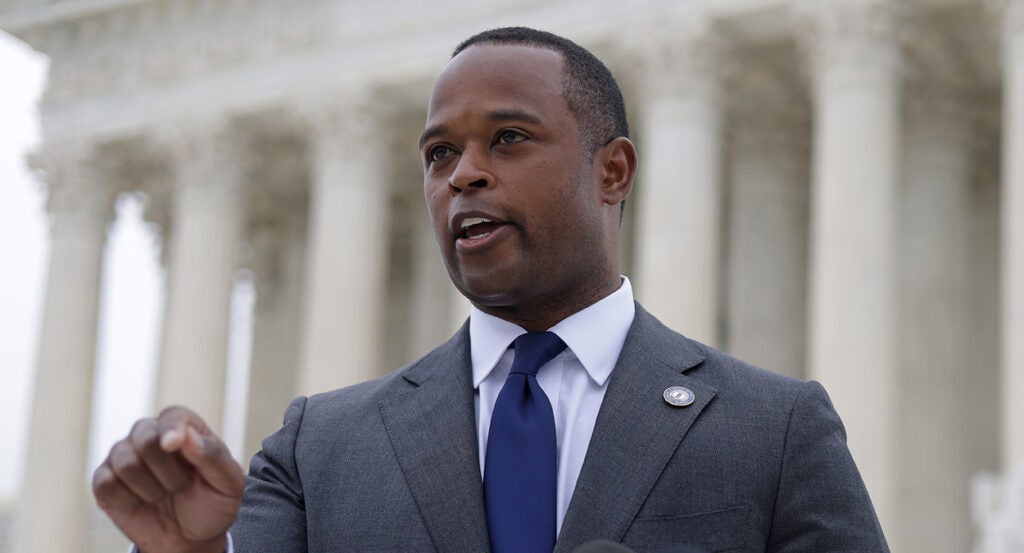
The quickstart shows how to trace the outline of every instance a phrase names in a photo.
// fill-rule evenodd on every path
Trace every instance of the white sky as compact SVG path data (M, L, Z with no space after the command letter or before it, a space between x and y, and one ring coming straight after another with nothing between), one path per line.
M17 495L23 470L29 426L34 376L48 259L48 234L43 191L26 167L25 154L40 142L36 105L45 85L47 60L16 39L0 31L0 66L4 84L0 86L0 422L0 496L0 503ZM137 417L152 414L163 296L162 271L158 262L158 244L143 222L139 199L127 195L118 201L118 217L110 229L104 263L91 442L87 476L117 439L124 435ZM255 299L251 283L243 278L235 288L228 372L225 436L233 451L239 451L244 430L244 415L252 305Z
M36 340L39 328L45 258L47 252L45 219L42 215L43 196L39 187L30 177L24 161L24 153L39 140L35 103L43 88L47 61L7 34L0 32L0 70L5 84L0 87L0 372L0 420L5 421L0 427L0 499L9 498L14 492L22 469L30 401L31 379L30 368L36 355Z

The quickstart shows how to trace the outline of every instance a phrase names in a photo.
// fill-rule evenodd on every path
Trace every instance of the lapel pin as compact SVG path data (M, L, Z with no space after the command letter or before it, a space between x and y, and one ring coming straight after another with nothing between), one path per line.
M691 405L695 400L695 394L688 388L680 386L673 386L666 389L663 393L663 399L670 405L677 407L685 407Z

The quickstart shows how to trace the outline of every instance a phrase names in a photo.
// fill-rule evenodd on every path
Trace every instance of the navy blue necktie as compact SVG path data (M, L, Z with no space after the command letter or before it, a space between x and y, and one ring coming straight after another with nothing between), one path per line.
M557 458L557 440L551 405L535 377L540 368L567 347L560 338L551 332L533 332L519 336L514 342L514 360L508 377L496 400L491 419L485 458L484 482L485 500L492 553L552 553L556 538Z

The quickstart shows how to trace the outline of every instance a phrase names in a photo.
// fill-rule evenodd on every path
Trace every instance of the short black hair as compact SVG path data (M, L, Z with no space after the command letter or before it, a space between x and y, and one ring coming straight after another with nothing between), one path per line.
M592 53L572 41L552 33L524 27L504 27L481 32L467 39L457 46L452 54L453 58L472 45L487 43L528 46L548 49L559 53L563 59L563 95L575 117L580 128L581 140L587 154L591 155L598 149L619 137L629 137L629 129L624 102L620 88L608 68Z

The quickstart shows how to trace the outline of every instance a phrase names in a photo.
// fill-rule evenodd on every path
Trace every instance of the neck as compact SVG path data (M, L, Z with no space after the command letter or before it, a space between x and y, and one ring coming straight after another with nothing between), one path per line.
M548 330L559 322L601 300L618 290L622 282L617 274L584 291L576 291L563 297L550 297L540 298L536 301L516 305L500 306L474 304L477 308L486 313L517 325L530 332L539 332Z

